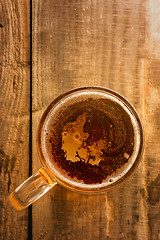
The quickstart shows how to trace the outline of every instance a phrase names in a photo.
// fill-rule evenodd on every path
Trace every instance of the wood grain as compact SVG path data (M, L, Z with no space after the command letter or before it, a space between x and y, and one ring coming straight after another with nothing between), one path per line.
M112 240L133 239L147 239L160 240L160 216L159 212L160 202L160 193L159 189L160 177L159 173L160 159L160 150L158 137L159 133L159 112L160 102L159 97L160 85L159 81L160 65L159 35L160 23L160 13L159 9L160 5L158 1L128 0L100 1L96 0L78 1L65 1L33 0L33 157L33 171L37 170L41 165L36 149L36 138L38 122L44 110L51 101L60 94L74 87L85 85L98 85L111 88L124 95L136 108L143 122L146 138L145 152L141 163L133 175L124 183L117 188L104 195L96 196L86 196L71 192L61 187L57 186L46 195L33 205L33 239L56 239L60 240L67 239L75 240L106 239Z
M0 239L4 240L13 239L27 239L28 223L28 210L24 210L23 212L17 212L11 205L8 198L10 193L23 181L28 177L29 157L29 117L30 115L29 110L30 102L29 104L30 94L29 90L30 80L29 76L30 74L30 65L29 61L30 57L30 42L29 38L30 20L29 22L30 7L28 1L17 0L13 1L8 0L6 1L0 1L0 110L0 171Z
M148 1L147 6L147 18L149 23L148 28L148 40L146 44L148 52L148 57L146 67L146 75L145 104L145 110L146 132L146 151L145 158L147 178L146 177L147 197L147 213L149 230L149 238L155 240L160 239L160 230L159 226L160 222L160 211L159 213L160 205L160 176L159 172L160 166L160 144L159 139L160 129L159 125L160 117L159 111L160 107L160 49L160 7L159 9L160 3L157 1Z

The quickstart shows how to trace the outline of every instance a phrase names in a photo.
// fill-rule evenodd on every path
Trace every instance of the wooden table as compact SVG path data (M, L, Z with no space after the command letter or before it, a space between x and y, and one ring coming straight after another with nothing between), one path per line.
M160 108L160 0L154 0L70 0L28 0L0 0L0 128L0 239L7 240L18 240L23 239L44 240L124 240L128 239L139 240L160 240ZM20 211L15 210L9 203L8 197L11 192L33 172L37 171L41 166L36 147L36 136L38 123L44 110L54 98L72 88L85 85L97 85L113 89L126 97L136 108L142 120L145 131L145 151L140 165L132 176L117 188L103 195L95 196L86 196L71 192L57 185L57 186L27 209Z

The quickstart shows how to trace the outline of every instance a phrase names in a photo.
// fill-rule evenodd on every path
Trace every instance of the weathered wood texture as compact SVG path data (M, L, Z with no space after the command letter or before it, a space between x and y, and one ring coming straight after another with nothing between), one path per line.
M1 0L0 3L0 239L2 240L23 239L23 240L28 238L28 211L27 209L22 212L19 212L14 209L9 202L9 193L15 189L18 185L28 177L29 157L29 127L30 105L29 101L30 97L30 77L29 79L30 71L30 30L30 7L28 1L17 0L13 1L8 0L6 1Z
M158 137L160 133L159 124L160 116L159 112L160 106L159 94L160 90L160 42L160 3L156 1L129 0L109 1L39 1L33 0L33 112L33 143L36 137L37 124L44 109L55 97L71 88L84 85L99 85L111 88L121 93L135 106L141 117L144 125L146 140L145 154L140 165L134 174L118 188L103 196L85 196L70 192L58 186L33 205L33 239L140 239L160 239L160 215L159 211L160 205L160 192L159 188L160 180L160 146ZM34 145L33 152L35 157L32 169L36 170L40 165Z
M143 122L146 136L146 146L144 156L140 165L134 174L118 188L103 196L85 196L70 192L58 186L33 205L33 239L69 239L73 240L101 239L117 240L122 239L160 239L160 201L160 176L159 172L160 166L160 146L158 138L160 131L159 124L160 116L159 112L160 106L160 83L159 79L160 73L160 1L126 0L101 1L95 0L82 1L33 0L33 121L33 143L36 138L37 125L44 110L51 101L60 94L74 87L85 85L98 85L111 88L124 95L136 108ZM33 149L33 171L37 170L41 165L36 152L35 143Z
M33 32L33 81L32 85L33 107L33 171L35 172L41 165L36 148L36 139L38 123L44 110L52 100L60 94L74 87L86 85L98 85L111 88L124 95L136 108L143 122L146 140L145 152L141 163L133 175L124 183L117 188L103 195L97 196L86 196L71 192L58 185L43 197L33 204L33 239L60 240L95 240L99 239L118 240L134 239L160 240L160 172L160 143L158 138L160 134L160 116L159 111L160 105L160 0L79 0L72 1L68 0L32 0ZM29 58L30 51L29 14L29 2L25 0L5 1L0 0L0 7L0 104L1 108L0 117L0 222L0 239L27 239L27 225L28 219L27 210L20 212L13 209L9 203L8 194L28 176L29 154L29 101L30 97L29 78L30 73Z

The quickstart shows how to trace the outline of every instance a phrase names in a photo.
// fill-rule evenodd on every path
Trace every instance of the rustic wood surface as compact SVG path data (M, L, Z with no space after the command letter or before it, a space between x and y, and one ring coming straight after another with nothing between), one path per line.
M29 169L29 138L30 96L30 49L30 6L28 1L15 0L15 1L7 0L9 1L0 1L0 239L4 240L9 239L27 239L28 233L28 208L22 212L17 211L10 205L8 197L10 192L14 190L17 186L29 176L28 167Z
M57 186L32 205L32 226L29 225L29 235L34 240L83 240L124 240L128 239L139 240L160 240L160 143L159 139L160 131L160 12L160 0L88 0L84 1L56 0L32 0L32 55L32 93L30 93L30 29L30 6L28 2L23 0L9 1L1 1L0 28L1 39L0 48L0 87L0 102L1 106L0 119L1 134L0 139L0 168L1 172L0 203L0 239L27 239L28 221L27 209L17 213L8 202L8 194L28 176L29 160L29 142L30 94L32 94L32 159L33 173L42 166L37 153L36 144L37 127L43 112L53 99L72 88L87 85L97 85L110 88L117 91L126 97L136 108L143 122L145 133L145 151L141 163L132 176L118 187L103 195L95 196L81 195Z

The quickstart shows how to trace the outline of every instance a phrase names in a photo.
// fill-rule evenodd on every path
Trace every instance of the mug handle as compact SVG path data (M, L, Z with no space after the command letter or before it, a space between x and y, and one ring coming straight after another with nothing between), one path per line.
M25 181L10 194L9 199L12 205L18 210L22 210L27 207L42 196L54 186L58 183L53 179L50 178L48 174L43 167L40 169L34 174Z

